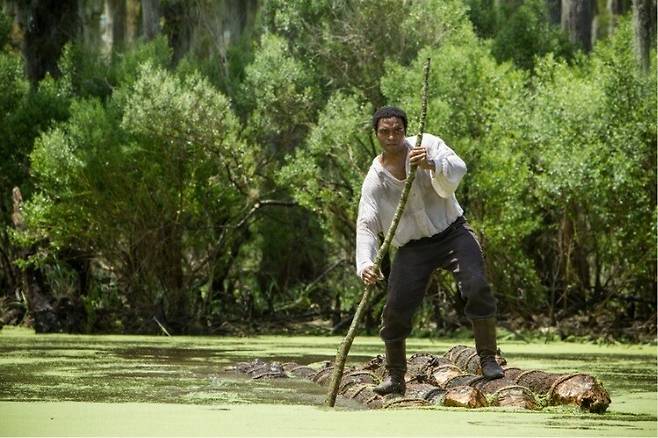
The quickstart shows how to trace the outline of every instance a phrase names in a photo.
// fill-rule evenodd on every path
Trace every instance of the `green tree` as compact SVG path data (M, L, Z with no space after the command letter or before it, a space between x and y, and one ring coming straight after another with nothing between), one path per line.
M339 307L344 304L350 307L358 303L360 285L354 273L354 248L357 211L362 181L373 159L379 152L375 146L371 134L370 115L373 109L361 96L336 93L329 100L309 134L305 143L287 158L285 166L278 172L278 181L282 185L290 188L290 192L296 201L319 222L327 249L324 266L341 268L334 273L329 293L333 298L333 304L324 300L321 304Z
M68 115L69 98L52 78L48 77L32 88L24 75L25 65L20 55L13 50L10 44L11 21L0 11L0 154L3 158L0 162L0 298L5 297L11 301L16 301L15 293L21 286L21 274L16 264L20 249L11 242L10 235L13 225L11 220L12 206L12 191L15 187L19 188L25 198L30 196L33 188L29 173L29 156L34 139L44 130L48 129L54 122L65 119Z
M323 95L328 98L334 90L357 90L377 107L385 103L379 87L379 79L385 74L385 62L390 59L405 65L413 60L420 49L425 46L439 46L449 39L459 39L462 33L470 28L463 2L430 0L419 2L406 2L395 0L354 2L345 0L300 0L292 1L274 0L264 4L261 20L266 31L283 36L288 42L291 51L298 59L303 60L312 72Z
M537 146L542 152L538 160L537 193L538 204L551 224L544 227L546 258L555 261L550 267L545 260L539 268L544 276L553 278L551 289L559 289L559 295L550 301L560 304L562 313L586 313L597 322L620 327L639 319L644 323L655 311L655 266L656 128L655 76L644 77L634 62L632 47L632 32L628 22L623 22L610 41L596 47L592 58L584 60L581 67L573 69L549 59L544 61L534 86L536 93L532 98L534 107L531 128Z
M534 68L535 58L551 53L556 57L568 60L572 59L576 48L569 42L568 37L559 27L550 23L545 0L532 0L523 2L523 4L508 15L493 38L492 53L499 62L510 60L520 67L529 70Z
M145 329L154 314L179 332L192 326L191 318L209 309L203 305L211 300L216 284L225 278L213 279L212 273L224 272L221 267L231 263L236 254L225 250L242 237L242 228L248 223L244 213L254 204L257 195L250 189L256 185L254 152L239 138L240 126L226 98L197 75L182 79L147 64L140 69L137 81L118 89L106 105L94 99L77 101L72 108L70 120L38 139L32 157L32 166L40 191L27 208L31 238L45 238L44 257L52 256L58 247L73 247L93 257L100 268L111 272L126 303L124 319L132 329Z
M245 78L242 86L240 104L248 114L247 127L250 137L262 146L269 159L279 158L298 145L306 134L307 126L313 119L317 99L312 80L304 64L288 53L286 41L279 37L271 34L265 34L261 39L260 44L254 55L254 59L245 69Z

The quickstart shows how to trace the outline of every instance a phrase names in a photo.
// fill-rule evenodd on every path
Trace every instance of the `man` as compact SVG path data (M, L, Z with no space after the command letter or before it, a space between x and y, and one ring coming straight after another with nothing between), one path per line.
M454 193L466 171L466 165L439 137L424 133L421 147L415 148L416 136L405 138L407 127L407 116L401 109L394 107L383 107L374 114L372 124L383 153L374 159L363 184L357 223L356 255L357 273L365 284L372 285L382 278L381 273L375 271L373 262L379 246L378 233L385 234L390 226L412 164L418 167L405 209L392 243L398 250L390 271L386 304L383 311L380 335L385 342L387 377L375 390L379 394L404 393L406 365L405 340L411 331L412 318L423 297L432 271L439 267L452 271L465 303L465 314L472 322L476 346L484 375L488 378L500 378L505 374L494 358L497 350L495 328L496 303L485 276L482 251L476 236L463 217L463 211L456 199Z

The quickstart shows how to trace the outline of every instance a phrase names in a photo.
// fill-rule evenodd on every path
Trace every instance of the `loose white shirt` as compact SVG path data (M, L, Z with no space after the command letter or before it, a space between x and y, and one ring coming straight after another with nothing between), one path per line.
M434 235L444 230L464 212L454 194L467 169L464 161L439 137L424 133L421 145L427 149L427 159L434 164L434 169L426 170L419 166L403 213L391 244L399 248L410 241ZM386 234L392 222L405 182L397 179L383 167L380 161L381 155L374 159L362 186L356 229L356 266L357 274L360 278L364 270L374 264L379 246L378 234ZM416 136L405 138L405 145L409 150L416 144ZM410 161L407 153L406 164L406 173L410 174Z

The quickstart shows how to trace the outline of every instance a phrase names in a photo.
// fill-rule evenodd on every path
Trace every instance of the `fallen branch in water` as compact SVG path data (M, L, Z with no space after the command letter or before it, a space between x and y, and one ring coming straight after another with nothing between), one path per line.
M153 315L153 319L163 332L166 336L171 336L171 335L160 321L154 316Z

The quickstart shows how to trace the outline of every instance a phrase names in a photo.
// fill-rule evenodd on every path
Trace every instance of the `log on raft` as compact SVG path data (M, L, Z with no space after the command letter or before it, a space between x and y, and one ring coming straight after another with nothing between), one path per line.
M544 398L549 405L574 405L594 413L602 413L606 411L611 401L608 392L596 378L588 374L582 373L572 373L568 374L550 373L539 370L524 370L513 367L504 367L505 375L504 379L529 389L540 397ZM479 373L479 357L473 348L460 345L450 348L444 357L456 365L461 370ZM506 366L507 362L497 355L498 363Z
M456 345L451 348L445 353L443 357L464 371L473 374L482 374L479 357L475 349L474 348L461 345ZM508 365L506 359L500 355L500 351L498 351L495 357L498 364L502 366Z

